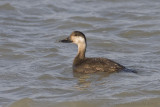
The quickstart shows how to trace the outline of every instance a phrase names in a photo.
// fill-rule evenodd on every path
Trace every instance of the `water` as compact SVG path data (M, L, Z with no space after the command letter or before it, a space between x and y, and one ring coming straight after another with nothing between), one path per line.
M80 107L84 106L91 107L143 107L160 107L160 62L160 30L160 2L157 0L89 0L38 0L1 0L0 3L0 105L4 107L60 107ZM70 44L64 44L57 42L60 40L68 36L73 30L78 30L85 33L88 41L87 54L86 56L99 57L106 57L112 59L129 68L137 70L139 74L127 73L116 73L109 75L101 74L81 75L73 74L71 64L77 52L77 46Z

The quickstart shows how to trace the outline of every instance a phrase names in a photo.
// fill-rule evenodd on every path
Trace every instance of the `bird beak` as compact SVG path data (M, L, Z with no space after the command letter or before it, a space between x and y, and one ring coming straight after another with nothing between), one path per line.
M72 40L71 42L70 37L66 37L68 38L58 41L60 42L67 43L72 43Z

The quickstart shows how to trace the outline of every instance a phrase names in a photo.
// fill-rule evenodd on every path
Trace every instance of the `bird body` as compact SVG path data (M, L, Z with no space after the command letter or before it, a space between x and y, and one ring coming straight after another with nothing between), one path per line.
M73 62L73 63L72 67L74 72L84 73L88 73L103 72L108 72L108 73L121 71L121 70L125 69L125 67L116 62L106 58L89 58L85 57L85 55L87 44L86 38L84 34L82 32L78 31L74 31L74 33L73 31L69 37L65 39L60 41L60 42L69 43L75 43L78 47L78 52Z

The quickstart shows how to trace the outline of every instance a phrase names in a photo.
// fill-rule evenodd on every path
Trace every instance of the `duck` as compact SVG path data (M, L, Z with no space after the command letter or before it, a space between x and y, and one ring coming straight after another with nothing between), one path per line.
M74 59L72 67L73 71L73 72L84 73L88 73L105 72L110 73L122 71L123 70L128 71L128 69L122 65L110 59L101 57L89 57L89 58L85 56L87 46L87 42L86 37L81 31L73 31L70 35L70 36L62 40L60 40L60 42L65 43L73 43L77 45L78 47L78 52L75 58Z

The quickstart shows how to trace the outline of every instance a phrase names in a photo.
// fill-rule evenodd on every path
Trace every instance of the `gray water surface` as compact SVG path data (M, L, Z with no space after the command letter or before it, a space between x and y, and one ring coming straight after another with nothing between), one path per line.
M92 107L156 107L160 106L160 46L160 1L156 0L75 0L1 0L0 3L0 105L4 107L76 107L81 107L83 106ZM137 70L139 74L128 73L122 72L109 75L103 74L95 74L77 75L72 72L72 62L77 52L77 48L76 45L59 43L58 41L70 35L70 33L75 30L83 31L87 38L87 44L88 44L86 56L91 57L105 57L113 60L127 67L128 68Z

